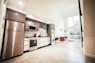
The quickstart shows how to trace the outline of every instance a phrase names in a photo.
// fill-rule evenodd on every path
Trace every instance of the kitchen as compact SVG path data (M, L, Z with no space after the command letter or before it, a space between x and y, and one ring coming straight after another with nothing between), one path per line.
M21 55L28 52L32 52L32 51L46 46L51 45L55 43L54 30L54 25L52 24L47 23L43 22L42 22L38 19L36 19L32 18L25 14L20 12L17 10L15 10L11 8L8 7L6 8L5 21L4 27L3 40L1 53L1 57L0 59L2 60L14 57L20 55Z
M94 37L93 35L95 34L94 31L94 24L95 20L94 20L95 0L89 1L91 0L15 0L17 1L11 0L0 0L0 63L57 63L95 63L95 48L94 43L95 45ZM82 20L83 26L83 31L81 26L81 28L80 28L83 35L84 40L83 43L83 47L81 43L79 45L79 42L71 41L67 42L56 40L56 45L53 45L53 44L55 44L55 37L62 37L67 35L68 29L70 30L71 28L66 29L68 22L68 17L72 17L74 19L73 17L77 15L79 15ZM81 12L78 12L82 10L82 14ZM53 46L48 46L52 44ZM75 34L70 34L73 35ZM81 8L79 8L80 6ZM74 21L73 22L74 25ZM89 25L91 26L88 26ZM48 47L45 47L46 46Z
M26 19L26 22L25 22L25 36L24 36L24 45L25 45L24 50L26 49L27 50L35 49L40 47L42 47L50 44L50 36L48 35L48 24L45 23L39 22L35 20L31 20L31 19ZM29 45L31 45L29 46ZM28 42L27 41L28 41ZM27 43L26 42L27 42ZM30 42L30 43L29 43ZM27 45L28 45L28 46Z

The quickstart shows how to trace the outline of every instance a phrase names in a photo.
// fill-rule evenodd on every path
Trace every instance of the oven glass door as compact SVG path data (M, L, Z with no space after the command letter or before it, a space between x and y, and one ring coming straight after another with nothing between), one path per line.
M38 46L37 45L37 40L30 40L30 47Z

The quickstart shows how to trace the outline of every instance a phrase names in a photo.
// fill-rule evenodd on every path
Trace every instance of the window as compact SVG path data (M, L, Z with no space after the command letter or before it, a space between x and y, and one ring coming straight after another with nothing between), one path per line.
M80 21L79 16L75 16L73 17L74 21L74 26L79 26L80 25Z
M68 27L77 26L79 26L80 25L79 16L72 16L74 17L69 17L68 20Z
M78 15L76 16L68 17L68 34L70 39L81 39L80 24L80 20Z

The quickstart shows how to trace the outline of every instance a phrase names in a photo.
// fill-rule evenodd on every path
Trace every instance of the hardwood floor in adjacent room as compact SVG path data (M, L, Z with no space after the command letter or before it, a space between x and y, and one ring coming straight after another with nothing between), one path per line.
M81 42L76 42L78 41L70 42L72 41L68 42L69 41L65 42L60 42L54 45L49 46L42 48L39 49L34 51L27 52L20 56L8 59L0 62L1 63L95 63L95 59L93 58L87 57L83 54L83 50L82 47Z

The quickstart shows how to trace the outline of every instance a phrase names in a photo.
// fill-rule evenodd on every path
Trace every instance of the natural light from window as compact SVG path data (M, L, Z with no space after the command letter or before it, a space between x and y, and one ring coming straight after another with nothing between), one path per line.
M74 18L70 17L68 19L68 24L69 28L70 26L74 26L73 19Z
M68 17L68 27L77 26L79 26L80 25L79 16L77 15L78 16Z
M70 39L81 39L81 35L79 34L81 34L80 29L80 20L78 15L75 16L69 17L68 18L68 35Z

